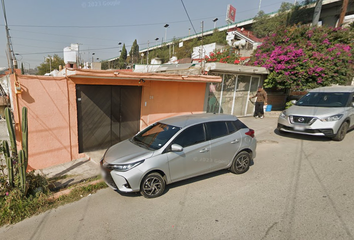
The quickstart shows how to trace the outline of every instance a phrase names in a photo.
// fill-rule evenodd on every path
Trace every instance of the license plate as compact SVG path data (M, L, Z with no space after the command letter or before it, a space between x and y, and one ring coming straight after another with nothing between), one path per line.
M303 126L294 126L294 130L299 131L304 131L305 129L305 127Z

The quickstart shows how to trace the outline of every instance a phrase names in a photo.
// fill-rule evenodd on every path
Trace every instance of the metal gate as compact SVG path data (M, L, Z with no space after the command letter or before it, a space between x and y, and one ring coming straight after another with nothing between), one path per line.
M78 122L79 153L84 152L108 148L114 144L126 139L132 136L138 132L140 128L141 87L125 86L113 86L91 85L77 85L76 88L77 100Z

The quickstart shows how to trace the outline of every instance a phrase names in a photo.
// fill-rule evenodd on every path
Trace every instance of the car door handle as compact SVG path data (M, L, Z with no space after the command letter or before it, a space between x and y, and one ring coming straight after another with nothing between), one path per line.
M234 144L240 142L238 141L240 140L236 139L232 141L231 144Z
M205 149L202 149L198 152L202 153L207 152L210 150L207 148L203 148Z

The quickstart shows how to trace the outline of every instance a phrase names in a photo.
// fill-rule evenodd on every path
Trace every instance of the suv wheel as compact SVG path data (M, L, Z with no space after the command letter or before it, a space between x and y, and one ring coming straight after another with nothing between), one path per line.
M337 133L332 139L336 141L342 141L344 138L348 130L348 122L344 122L341 126L337 132Z
M163 193L165 189L165 182L163 178L159 173L153 172L144 177L144 178L141 184L141 189L140 193L146 198L153 198L158 197L163 194Z

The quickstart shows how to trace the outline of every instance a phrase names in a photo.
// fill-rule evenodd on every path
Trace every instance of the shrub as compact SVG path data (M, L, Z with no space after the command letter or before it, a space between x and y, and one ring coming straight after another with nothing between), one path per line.
M286 88L294 90L303 90L335 84L339 84L343 85L348 84L354 75L353 62L352 57L354 53L354 44L352 40L354 35L353 30L339 28L319 27L314 28L306 26L301 26L277 30L277 32L266 38L262 45L254 52L249 62L249 65L261 66L267 68L270 72L265 82L265 88L276 87L280 89Z
M206 56L205 59L206 62L214 62L227 63L236 64L240 63L240 57L239 55L235 53L235 51L228 47L228 48L220 50L216 50L213 52L209 53L209 56Z

